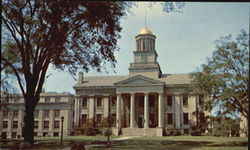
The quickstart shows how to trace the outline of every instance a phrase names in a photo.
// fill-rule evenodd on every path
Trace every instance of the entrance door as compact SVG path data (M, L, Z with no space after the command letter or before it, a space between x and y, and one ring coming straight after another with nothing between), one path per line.
M139 116L138 121L138 128L143 128L143 116Z
M155 114L154 113L150 113L149 120L150 120L149 123L149 127L154 128L156 127L155 122Z

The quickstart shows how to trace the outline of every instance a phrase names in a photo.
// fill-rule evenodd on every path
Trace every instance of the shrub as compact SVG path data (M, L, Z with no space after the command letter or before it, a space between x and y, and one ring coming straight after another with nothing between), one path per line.
M87 136L94 136L98 134L100 134L100 130L97 128L90 127L86 128L86 131L85 132Z
M174 129L176 128L167 128L165 129L166 133L165 131L166 136L180 136L182 134L180 129L178 128Z
M178 128L177 128L173 130L173 136L180 136L182 134L180 129Z
M112 134L112 129L110 128L103 128L101 131L102 135L107 136L112 136L113 132Z

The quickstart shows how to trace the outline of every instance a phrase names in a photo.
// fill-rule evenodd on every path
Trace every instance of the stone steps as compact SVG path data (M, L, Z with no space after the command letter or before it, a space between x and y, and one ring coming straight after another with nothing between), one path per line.
M156 129L154 128L146 128L148 129L140 128L122 128L122 135L125 136L156 136Z

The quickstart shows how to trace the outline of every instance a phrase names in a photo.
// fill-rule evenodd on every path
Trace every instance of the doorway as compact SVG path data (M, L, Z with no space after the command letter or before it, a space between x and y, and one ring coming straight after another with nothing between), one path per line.
M143 120L144 120L142 115L138 117L138 128L143 128Z

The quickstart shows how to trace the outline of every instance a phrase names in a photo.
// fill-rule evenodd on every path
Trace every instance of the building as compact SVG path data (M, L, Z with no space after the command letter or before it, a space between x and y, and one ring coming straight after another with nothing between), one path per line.
M41 93L39 102L34 113L34 125L35 127L34 132L35 136L59 136L61 131L61 117L64 116L63 129L63 135L70 135L73 130L73 123L74 95L67 93L45 92L47 93ZM1 123L0 124L0 130L2 137L13 138L18 138L22 137L22 128L24 124L23 122L24 112L24 99L22 95L14 95L8 96L1 93L1 100L0 119Z
M79 82L73 87L76 91L75 104L75 114L74 116L75 128L85 126L91 122L93 126L101 126L103 122L108 119L111 123L114 135L133 135L156 136L163 136L164 128L170 128L179 129L184 133L189 134L190 132L191 124L195 124L197 120L197 115L194 113L198 111L203 111L202 107L203 101L210 97L194 92L189 74L163 74L160 65L157 60L158 55L155 46L156 36L147 28L143 28L135 38L136 42L136 51L134 51L134 62L130 63L129 71L129 75L121 76L95 76L85 77L81 71L79 74ZM208 116L208 112L203 112Z

